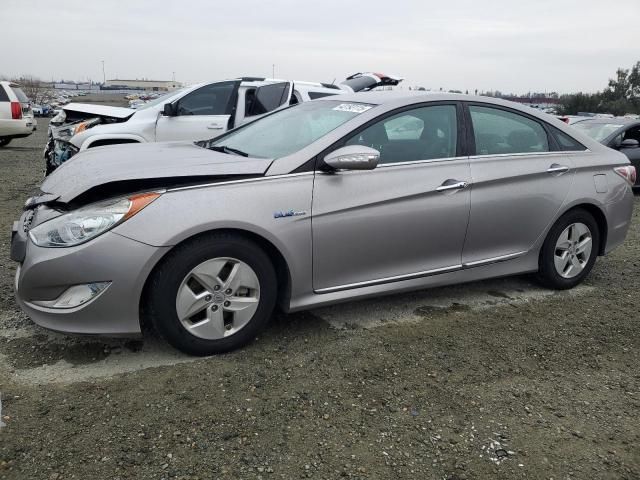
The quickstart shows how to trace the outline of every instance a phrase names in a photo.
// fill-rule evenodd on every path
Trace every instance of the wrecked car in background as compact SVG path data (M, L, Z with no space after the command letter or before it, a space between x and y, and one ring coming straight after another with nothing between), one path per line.
M134 108L128 108L72 103L62 107L62 113L53 118L50 124L48 141L44 151L46 176L80 151L94 147L119 144L187 140L193 141L217 137L228 130L258 118L267 113L291 105L327 96L369 90L379 87L399 85L403 78L377 73L358 73L348 77L340 85L312 82L287 81L254 77L244 77L231 80L204 83L172 92Z

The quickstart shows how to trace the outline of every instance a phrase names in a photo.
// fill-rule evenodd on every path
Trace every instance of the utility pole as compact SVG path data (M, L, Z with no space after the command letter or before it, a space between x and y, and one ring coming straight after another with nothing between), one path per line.
M103 84L106 83L105 67L105 63L103 59L101 62L102 62L103 78Z
M173 74L172 78L172 81L175 82L175 71L171 73Z

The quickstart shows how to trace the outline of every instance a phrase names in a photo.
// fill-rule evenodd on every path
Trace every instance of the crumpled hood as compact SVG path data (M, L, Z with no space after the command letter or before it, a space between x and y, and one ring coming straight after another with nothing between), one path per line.
M67 203L90 189L120 182L159 179L166 179L167 186L171 186L172 181L178 181L182 178L192 178L203 177L203 181L215 177L262 175L266 172L273 160L269 159L245 157L213 151L198 146L190 142L167 142L117 145L92 148L79 153L56 170L46 178L41 187L42 193L55 195L59 202Z
M78 103L69 103L61 108L66 112L77 112L86 113L97 116L104 116L122 119L129 117L134 114L137 110L123 107L117 107L105 105L88 104Z

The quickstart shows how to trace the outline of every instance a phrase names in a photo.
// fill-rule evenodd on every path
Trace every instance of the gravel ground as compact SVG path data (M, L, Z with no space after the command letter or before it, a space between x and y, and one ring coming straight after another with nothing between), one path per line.
M637 201L633 225L625 245L599 261L585 285L570 292L553 292L538 288L530 278L512 278L394 296L275 318L263 336L242 351L205 359L185 358L154 338L110 340L93 337L70 337L48 332L31 324L14 303L12 285L15 267L8 257L8 232L26 197L40 183L47 122L41 120L39 132L0 150L0 308L0 479L287 479L291 478L412 479L640 479L640 330L636 301L640 278L640 197Z

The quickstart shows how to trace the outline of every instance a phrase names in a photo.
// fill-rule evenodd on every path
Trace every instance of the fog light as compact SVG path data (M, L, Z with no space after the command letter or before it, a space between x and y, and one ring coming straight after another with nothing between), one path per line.
M32 301L33 304L42 307L62 309L74 308L84 304L97 297L109 286L111 282L96 282L87 284L76 285L69 288L56 299L49 301Z

